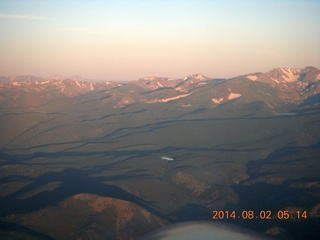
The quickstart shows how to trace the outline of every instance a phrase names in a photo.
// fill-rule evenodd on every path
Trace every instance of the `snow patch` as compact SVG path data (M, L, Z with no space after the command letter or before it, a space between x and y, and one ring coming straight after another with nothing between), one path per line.
M218 104L220 104L223 100L223 98L218 98L220 99L216 98L212 98L212 102Z
M257 76L253 75L250 75L246 76L246 78L252 81L256 81L257 80Z
M194 77L194 78L198 80L204 80L206 78L202 77L204 76L200 74Z
M187 92L189 90L186 90L180 87L176 87L175 90L182 92Z
M175 100L186 97L192 94L193 93L190 93L186 94L182 94L174 97L162 99L156 99L150 102L153 102L151 103L162 102L167 102Z
M43 84L49 83L51 81L50 80L46 81L40 82L41 86Z
M293 82L297 81L301 73L301 71L300 69L282 68L277 68L271 72L273 76L269 76L272 80L278 83L282 83Z
M159 87L163 87L163 85L159 82L157 82L157 84Z
M236 93L230 93L228 97L228 100L231 100L236 99L241 97L243 95Z
M299 69L281 68L280 69L280 70L283 74L284 81L288 82L292 82L297 80L299 76L300 75L296 75L300 73L301 72L297 70Z
M277 83L280 83L280 81L276 79L271 77L271 79Z

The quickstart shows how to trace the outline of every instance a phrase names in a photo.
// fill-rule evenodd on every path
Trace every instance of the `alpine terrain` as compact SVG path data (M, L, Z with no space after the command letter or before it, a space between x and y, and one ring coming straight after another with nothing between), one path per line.
M227 222L281 239L318 239L320 231L320 70L312 66L304 68L277 68L265 73L252 73L228 79L211 78L198 73L179 79L151 76L128 82L95 82L76 76L68 77L0 76L0 121L1 125L0 146L0 239L136 239L156 229L177 222L204 220L212 222Z

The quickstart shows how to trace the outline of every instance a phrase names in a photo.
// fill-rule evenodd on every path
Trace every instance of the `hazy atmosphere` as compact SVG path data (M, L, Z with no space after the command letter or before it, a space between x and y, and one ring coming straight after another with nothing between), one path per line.
M56 74L63 75L72 75L77 74L93 80L132 80L151 75L176 78L199 72L210 77L230 77L258 71L267 71L275 67L291 67L320 66L320 46L318 42L320 38L319 17L320 1L314 0L300 1L296 0L244 1L216 1L210 0L192 1L172 0L156 1L139 0L107 1L38 1L34 0L24 1L0 0L0 70L1 74L30 74L46 77Z
M51 240L93 240L208 239L222 240L239 239L320 240L320 35L319 20L320 0L193 0L134 0L104 1L0 0L0 239Z

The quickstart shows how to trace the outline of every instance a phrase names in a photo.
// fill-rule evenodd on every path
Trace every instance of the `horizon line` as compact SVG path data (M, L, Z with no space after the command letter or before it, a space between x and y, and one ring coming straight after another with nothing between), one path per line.
M22 15L8 14L0 13L0 18L7 19L17 19L34 20L41 20L50 21L54 21L55 19L47 17L38 16L30 15Z

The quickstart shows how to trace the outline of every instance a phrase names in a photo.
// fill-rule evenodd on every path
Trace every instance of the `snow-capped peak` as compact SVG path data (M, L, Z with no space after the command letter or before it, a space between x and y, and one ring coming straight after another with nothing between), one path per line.
M292 82L297 81L301 73L301 69L297 68L276 68L267 73L266 74L270 76L272 80L279 83L280 82Z
M187 77L183 79L186 80L191 79L200 81L209 79L209 78L201 74L198 73L190 75Z

